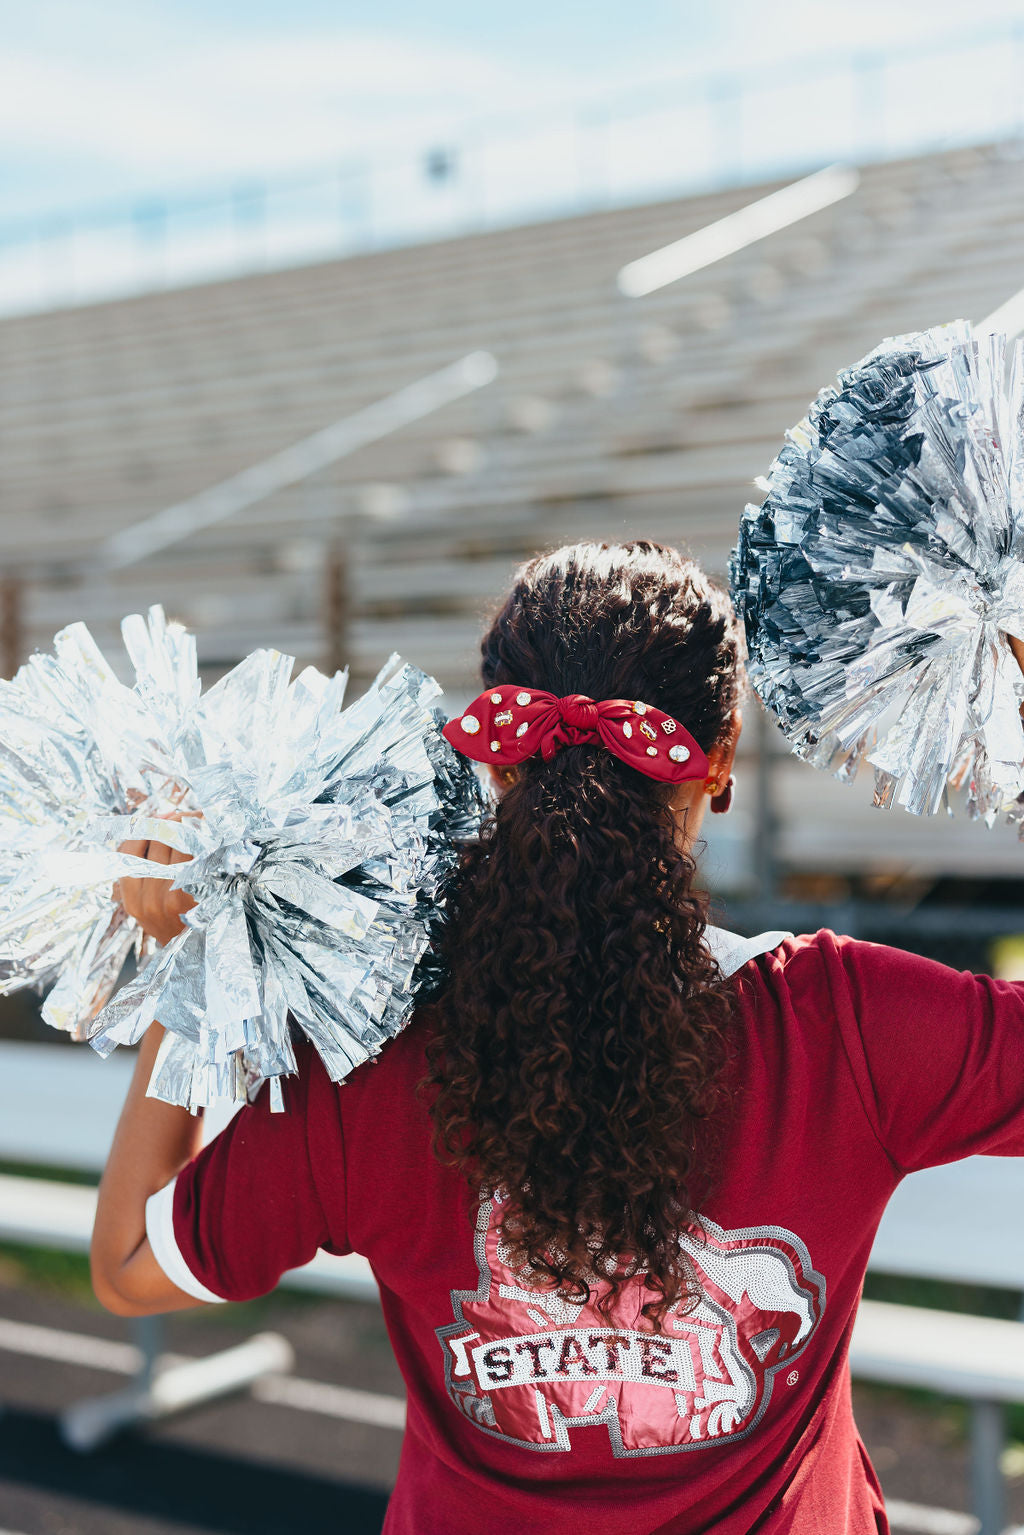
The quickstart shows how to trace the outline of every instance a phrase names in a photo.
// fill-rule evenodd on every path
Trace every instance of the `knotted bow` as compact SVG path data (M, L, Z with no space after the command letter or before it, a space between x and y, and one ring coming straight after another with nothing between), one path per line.
M559 698L549 692L506 684L497 686L478 696L461 717L448 721L442 732L452 746L476 761L514 766L539 752L547 762L563 747L598 742L626 764L654 779L675 783L707 777L707 756L686 729L672 717L640 701L616 699L599 702L579 693Z

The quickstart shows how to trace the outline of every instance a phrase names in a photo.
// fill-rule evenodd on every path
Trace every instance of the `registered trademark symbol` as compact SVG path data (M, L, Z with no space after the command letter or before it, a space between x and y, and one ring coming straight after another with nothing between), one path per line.
M786 1378L788 1385L793 1386L799 1382L799 1372L795 1369L790 1371Z

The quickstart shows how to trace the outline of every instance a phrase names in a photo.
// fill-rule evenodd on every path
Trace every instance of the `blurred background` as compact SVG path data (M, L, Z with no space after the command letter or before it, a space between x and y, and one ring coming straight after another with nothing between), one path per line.
M120 617L157 601L194 630L209 681L260 644L327 668L348 663L358 692L394 650L439 677L454 713L475 693L478 634L517 565L539 548L578 538L648 537L684 546L722 579L743 507L817 390L884 337L960 317L1024 330L1024 2L820 4L820 0L639 0L632 6L524 0L515 8L379 0L372 12L341 3L196 0L2 0L0 19L0 671L6 675L66 622L83 618L114 660ZM842 786L797 762L751 700L732 814L708 822L707 879L727 923L737 929L834 927L1011 976L1024 974L1022 850L1010 832L871 810L869 785ZM0 1521L23 1535L55 1531L279 1528L223 1509L215 1522L116 1499L142 1461L66 1473L68 1493L55 1497L50 1417L67 1394L67 1363L7 1346L0 1328ZM201 1455L250 1455L264 1445L312 1478L303 1497L334 1499L334 1474L370 1488L347 1529L373 1528L398 1455L395 1427L343 1418L341 1457L247 1402L161 1432L168 1459L145 1473L172 1503L183 1486L220 1486L224 1466ZM964 1421L953 1407L865 1394L869 1445L894 1496L969 1520ZM95 1154L46 1153L39 1050L52 1047L29 1002L15 996L0 1009L9 1090L0 1174L95 1179ZM291 1302L286 1323L314 1356L385 1393L400 1392L374 1308ZM80 1259L22 1241L0 1249L1 1315L67 1332L71 1307L88 1305ZM1022 1284L968 1296L974 1307L1016 1316ZM266 1483L257 1501L264 1513L293 1492ZM969 1535L978 1525L916 1523L901 1526ZM1024 1452L1010 1444L1003 1469L1020 1477ZM95 1315L89 1325L114 1339L118 1325Z

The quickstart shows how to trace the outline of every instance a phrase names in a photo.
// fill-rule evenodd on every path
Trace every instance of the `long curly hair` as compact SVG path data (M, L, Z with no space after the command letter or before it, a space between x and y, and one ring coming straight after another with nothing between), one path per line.
M700 1230L694 1203L704 1194L713 1169L695 1155L697 1130L716 1103L730 1016L729 991L705 945L706 901L694 886L695 867L669 807L674 788L637 772L594 743L562 749L548 762L532 757L517 770L459 869L442 941L450 979L435 1007L426 1078L438 1155L463 1171L484 1196L505 1193L502 1237L522 1281L586 1302L597 1285L605 1315L627 1279L641 1274L653 1296L643 1310L660 1321L669 1307L696 1296L679 1232ZM612 545L590 541L537 557L522 569L482 643L483 685L519 684L565 694L644 700L679 719L706 751L727 735L739 688L739 639L729 599L679 552L646 541Z

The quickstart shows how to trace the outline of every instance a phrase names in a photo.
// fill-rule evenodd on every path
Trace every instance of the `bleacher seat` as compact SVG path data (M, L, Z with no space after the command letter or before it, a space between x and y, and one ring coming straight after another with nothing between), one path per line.
M324 630L323 548L335 547L347 557L351 620L344 645L358 687L395 647L438 676L457 704L474 692L478 631L516 563L538 547L575 537L646 535L685 545L721 574L744 501L818 388L883 336L963 315L978 320L1024 283L1016 252L1024 219L1024 164L1010 145L869 165L854 196L640 301L622 299L613 280L622 263L732 211L770 188L739 188L109 302L0 321L0 528L6 576L24 576L23 648L45 645L62 622L84 616L107 646L121 614L157 599L199 631L201 657L212 673L266 643L319 662L332 650ZM103 539L479 346L494 352L502 369L496 383L137 567L99 577ZM893 825L796 763L780 771L783 858L825 868L868 866L891 852ZM1010 873L1019 858L1012 840L903 819L896 837L916 868ZM800 803L833 833L811 848L788 808Z

